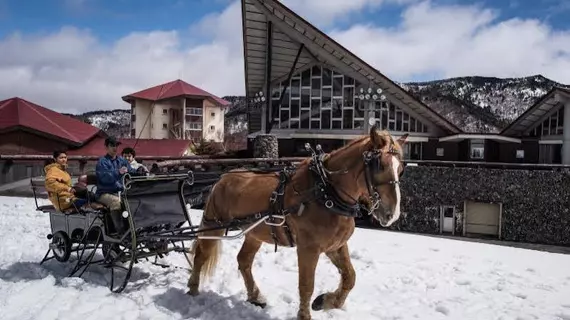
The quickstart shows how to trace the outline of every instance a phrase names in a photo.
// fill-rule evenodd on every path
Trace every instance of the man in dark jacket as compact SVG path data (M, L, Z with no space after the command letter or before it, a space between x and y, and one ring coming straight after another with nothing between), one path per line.
M100 158L97 163L96 168L97 186L96 195L100 203L108 207L111 212L111 217L118 232L122 232L124 230L121 217L122 209L121 200L117 193L123 190L122 175L128 172L133 173L135 172L124 158L118 155L117 148L121 143L114 137L110 136L105 141L106 155Z

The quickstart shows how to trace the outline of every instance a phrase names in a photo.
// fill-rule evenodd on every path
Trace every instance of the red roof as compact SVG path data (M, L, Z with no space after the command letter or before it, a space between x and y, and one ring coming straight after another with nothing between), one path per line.
M134 98L155 101L184 96L194 96L210 98L219 104L226 106L231 103L214 95L190 84L179 79L163 84L159 85L128 95L122 97L123 100L127 102Z
M99 128L90 125L81 121L38 105L18 97L14 97L6 100L0 101L0 131L15 129L19 127L23 127L60 138L76 144L82 144L101 131Z
M134 148L137 156L162 157L160 156L171 157L183 156L192 142L188 140L164 139L137 139L117 138L122 143L117 150L120 152L126 147L130 147ZM93 156L102 156L106 153L104 145L104 137L98 137L78 149L69 151L68 155Z

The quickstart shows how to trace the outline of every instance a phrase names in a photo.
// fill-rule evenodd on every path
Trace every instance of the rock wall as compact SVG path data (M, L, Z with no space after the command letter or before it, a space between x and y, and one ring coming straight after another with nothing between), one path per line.
M440 205L453 205L456 210L455 235L462 235L465 200L496 203L502 203L502 240L559 245L570 245L570 171L532 170L512 170L477 168L453 168L443 167L409 166L402 177L401 184L403 217L392 227L397 230L436 234L440 232Z
M253 157L256 158L275 158L275 159L279 157L278 152L278 140L276 136L269 134L260 134L255 137L253 143Z

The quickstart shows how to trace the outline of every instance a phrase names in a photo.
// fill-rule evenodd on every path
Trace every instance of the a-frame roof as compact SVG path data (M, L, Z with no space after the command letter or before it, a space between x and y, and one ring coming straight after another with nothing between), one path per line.
M173 81L148 88L122 97L125 102L129 102L133 99L141 99L151 101L157 101L179 97L199 97L212 99L214 103L224 106L231 104L229 102L210 93L204 90L190 84L182 80L178 79Z
M401 87L375 69L278 1L274 0L241 0L242 10L243 37L246 87L246 96L251 97L257 92L264 91L265 73L267 66L267 53L266 47L268 32L268 21L272 22L272 38L271 81L286 77L292 67L299 50L300 44L305 45L300 54L296 69L302 69L313 63L324 63L333 67L344 74L351 77L364 84L373 84L379 87L384 91L384 95L391 101L399 101L408 108L436 124L449 133L460 133L462 130L427 106L413 97Z
M570 99L570 88L555 87L542 97L533 105L530 107L516 119L500 132L501 135L510 136L522 136L524 132L531 129L534 125L539 123L544 117L556 108L560 107L561 103L561 98Z
M8 131L20 129L27 129L42 134L57 138L73 145L81 145L89 140L101 131L100 129L76 119L59 113L18 97L14 97L6 100L0 101L0 131Z

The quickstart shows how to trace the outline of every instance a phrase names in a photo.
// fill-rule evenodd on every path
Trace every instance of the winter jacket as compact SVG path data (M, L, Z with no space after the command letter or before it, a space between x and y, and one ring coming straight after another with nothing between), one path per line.
M78 198L74 194L69 191L72 186L72 181L71 177L64 167L56 163L52 163L44 167L45 175L45 185L49 199L57 210L64 211L72 206L72 202Z
M113 160L108 154L99 159L96 165L97 189L96 194L98 196L104 193L116 193L123 190L124 187L122 183L122 176L118 170L122 167L127 167L129 174L134 174L135 170L130 165L125 158L117 155Z

